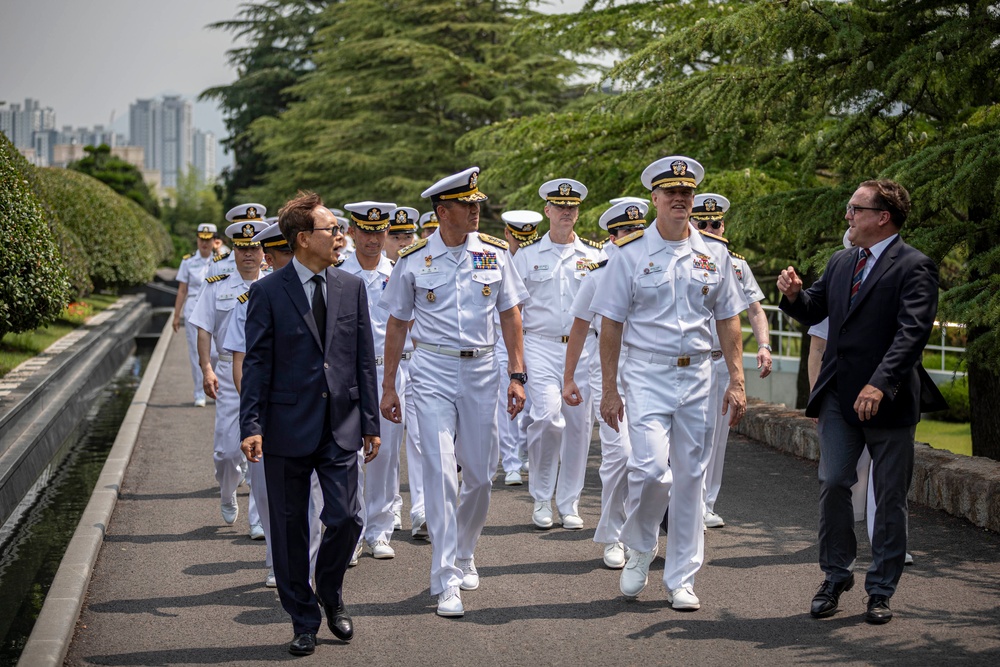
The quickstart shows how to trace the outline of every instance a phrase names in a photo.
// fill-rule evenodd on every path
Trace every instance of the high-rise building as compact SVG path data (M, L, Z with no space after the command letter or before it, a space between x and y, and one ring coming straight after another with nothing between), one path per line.
M130 144L143 147L147 170L160 170L163 187L176 187L179 174L192 163L192 104L178 96L165 96L163 100L141 99L130 106Z
M151 99L139 99L129 107L129 144L135 146L141 146L144 151L145 169L160 170L162 148L162 109L159 101Z
M14 102L8 109L0 105L0 130L5 134L15 147L23 151L35 148L34 132L47 132L55 129L55 111L50 107L42 108L39 102L30 98L26 98L23 106Z
M201 183L210 183L214 181L216 176L216 142L215 135L211 132L204 132L195 128L193 132L193 145L192 166L199 175Z

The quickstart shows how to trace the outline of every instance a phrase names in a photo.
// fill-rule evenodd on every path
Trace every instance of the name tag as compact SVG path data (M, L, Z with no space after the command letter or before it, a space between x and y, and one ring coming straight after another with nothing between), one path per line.
M425 275L438 273L440 269L436 266L431 266L429 267L425 267L419 270L419 275Z

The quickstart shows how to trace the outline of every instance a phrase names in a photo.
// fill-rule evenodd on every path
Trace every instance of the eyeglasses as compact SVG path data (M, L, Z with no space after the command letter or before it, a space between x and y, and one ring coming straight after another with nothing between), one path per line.
M853 217L856 213L856 211L861 210L886 211L888 209L873 207L859 206L848 204L846 207L846 215Z
M303 230L308 232L321 231L329 231L333 235L341 233L341 228L338 226L332 226L330 227L315 227L309 230Z
M710 222L708 221L699 221L696 223L699 230L705 230L710 225L712 229L717 230L721 228L723 224L723 220L714 220Z

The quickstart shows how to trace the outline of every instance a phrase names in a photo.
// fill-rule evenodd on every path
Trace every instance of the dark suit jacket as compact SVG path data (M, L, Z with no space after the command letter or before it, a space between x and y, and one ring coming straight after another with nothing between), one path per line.
M251 285L245 330L247 350L244 362L240 414L241 438L262 434L264 453L298 457L311 454L321 442L324 423L328 424L335 444L344 450L357 451L363 446L362 435L379 435L378 400L374 345L364 284L359 278L332 267L327 269L327 321L324 354L309 302L293 265L289 264Z
M853 305L849 307L851 283L859 249L840 250L831 258L822 277L799 295L794 303L782 298L779 308L806 325L816 324L829 316L829 336L819 376L809 399L806 415L818 417L822 395L829 389L837 389L843 415L848 424L862 425L853 408L857 396L867 383L884 392L877 415L863 425L871 427L897 427L917 424L921 411L945 409L944 399L920 363L922 352L929 339L937 311L938 291L938 269L929 258L897 237L881 255L863 283Z

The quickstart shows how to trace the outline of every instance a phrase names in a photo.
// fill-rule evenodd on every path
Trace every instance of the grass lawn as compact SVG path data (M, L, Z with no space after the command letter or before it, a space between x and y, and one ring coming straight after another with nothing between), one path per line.
M104 310L120 298L116 295L93 294L89 296L83 304L70 304L53 324L29 332L5 334L0 341L0 378L5 375L14 368L24 361L39 354L56 341L72 331L89 316Z
M969 423L957 423L929 420L923 420L918 423L916 431L916 440L930 444L933 448L947 450L959 455L971 456L972 452L971 437L971 428Z

